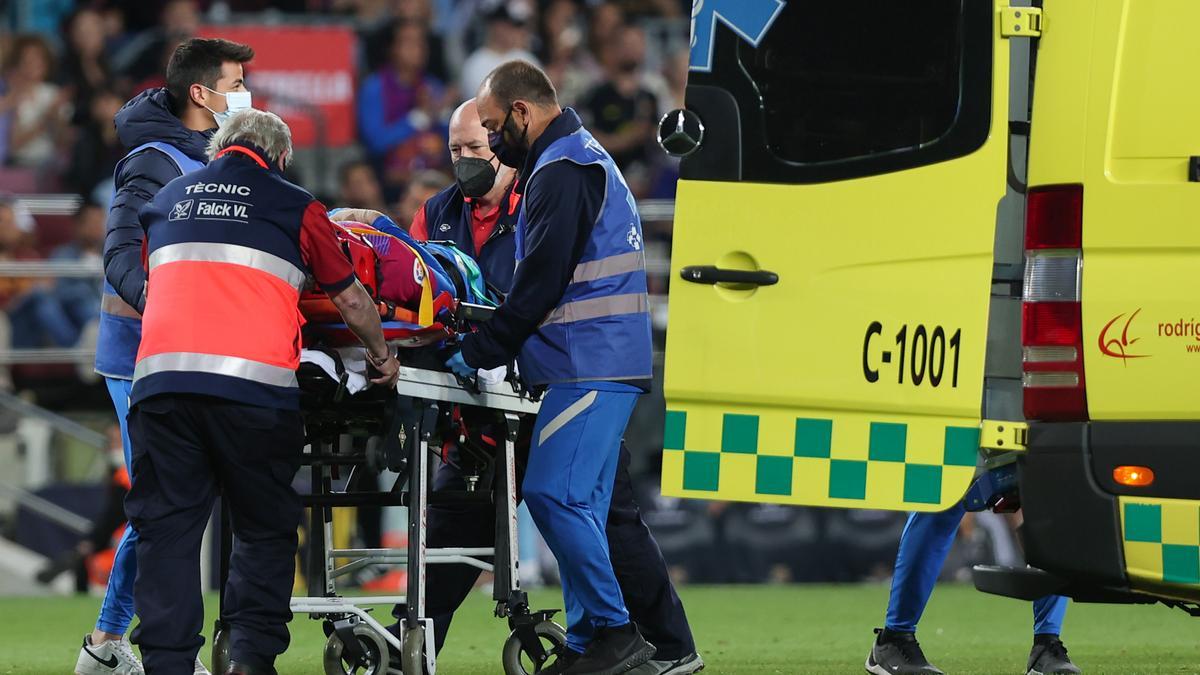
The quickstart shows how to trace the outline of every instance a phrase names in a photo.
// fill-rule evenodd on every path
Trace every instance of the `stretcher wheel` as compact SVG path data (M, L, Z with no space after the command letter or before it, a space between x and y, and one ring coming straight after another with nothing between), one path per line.
M222 629L218 627L214 634L211 653L212 672L223 673L227 669L231 659L230 654L230 641L228 631Z
M406 631L402 647L401 668L404 675L426 675L425 642L425 632L423 626L418 625Z
M514 630L504 644L502 661L505 675L535 675L554 663L557 657L552 653L565 646L567 641L566 631L559 625L552 621L542 621L535 626L534 630L548 657L539 662L524 650L520 640Z
M349 655L344 658L345 646L337 633L330 634L324 650L323 663L325 675L387 675L389 667L389 652L386 640L366 624L360 624L353 627L353 632L364 655L362 659L353 663L348 661Z

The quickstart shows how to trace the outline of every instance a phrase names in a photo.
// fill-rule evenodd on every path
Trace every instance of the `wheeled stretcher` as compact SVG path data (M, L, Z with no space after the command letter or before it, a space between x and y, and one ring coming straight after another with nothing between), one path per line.
M522 417L536 414L540 404L511 377L498 382L465 381L443 370L438 344L472 321L487 320L490 308L456 303L440 311L436 322L423 326L415 315L391 308L384 327L390 344L400 349L401 371L395 390L366 389L355 394L351 370L342 368L354 352L333 347L347 342L345 326L327 325L306 327L305 345L325 347L324 357L303 362L299 371L307 447L302 463L311 467L311 491L300 496L311 516L307 544L307 596L291 598L291 611L322 621L327 638L323 658L325 672L332 675L433 674L436 670L432 617L425 615L426 569L430 564L467 564L494 573L495 616L507 619L511 632L500 654L505 674L536 673L566 641L565 631L551 619L557 610L532 611L519 581L517 541L516 441ZM333 507L408 506L408 540L406 548L334 549ZM426 510L430 504L495 503L495 545L487 548L428 548L426 544ZM407 571L407 588L404 596L339 596L337 581L371 565L403 565ZM430 478L446 442L458 444L460 457L470 457L467 491L430 490ZM473 419L483 420L496 447L477 442L461 423L463 407L469 407ZM396 635L371 613L370 605L405 606ZM221 620L216 621L212 660L218 669L228 663L228 639ZM221 578L224 585L232 543L227 514L223 513ZM380 490L377 476L385 469L397 475L389 489ZM332 373L316 361L338 361ZM478 481L484 475L495 476L490 485Z

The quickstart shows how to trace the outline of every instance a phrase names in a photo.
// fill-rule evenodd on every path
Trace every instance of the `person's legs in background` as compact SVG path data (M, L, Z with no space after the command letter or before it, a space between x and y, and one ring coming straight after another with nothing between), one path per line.
M112 659L116 659L119 667L141 667L140 661L124 636L134 616L134 586L137 570L137 532L131 521L125 529L114 553L113 564L97 621L91 634L86 636L77 659L75 672L85 674L114 672ZM130 437L127 422L129 396L132 381L106 377L106 385L116 413L120 429L124 462L131 479L133 475Z
M1050 635L1058 637L1061 633L1069 599L1063 596L1051 595L1040 598L1033 603L1034 625L1034 637L1041 635Z
M888 631L914 633L953 544L958 527L967 511L961 502L945 511L937 513L911 513L902 533L894 569L885 626Z
M941 674L940 670L927 661L914 634L953 543L959 526L966 512L964 503L960 502L951 508L939 513L911 513L902 534L894 570L884 629L880 630L866 662L866 671L880 675Z
M431 504L426 508L427 548L462 547L468 548L491 547L495 544L495 506L491 504ZM439 653L444 644L454 613L469 594L480 574L479 568L463 564L441 564L426 566L426 613L434 620L434 647ZM431 490L466 490L467 484L458 463L459 457L457 450L452 450L452 463L441 464L436 471ZM404 605L397 605L392 612L397 620L403 617L406 609ZM399 635L398 623L388 627Z
M1073 675L1082 672L1070 660L1060 637L1069 599L1063 596L1051 595L1040 598L1033 603L1034 625L1034 633L1033 644L1027 666L1027 672L1048 674Z
M628 448L622 442L615 478L606 531L614 572L621 588L631 619L636 623L646 639L657 647L654 659L658 661L675 661L695 654L696 647L683 605L672 583L666 563L659 547L643 520L635 498L632 480L629 470L630 456Z
M135 528L131 525L126 528L117 546L112 569L93 636L93 643L97 644L105 639L120 639L128 629L134 615L133 586L137 570L136 549L138 538ZM132 381L106 377L106 384L116 412L121 432L126 469L130 471L131 481L133 476L130 437L127 423L128 405Z
M958 527L966 512L964 503L960 502L952 508L940 513L912 513L902 534L894 573L884 629L880 632L867 661L867 671L880 674L941 673L937 668L928 663L914 634L942 568L953 544ZM1043 673L1079 673L1078 669L1070 661L1059 637L1068 599L1060 596L1046 596L1034 602L1034 643L1027 670Z

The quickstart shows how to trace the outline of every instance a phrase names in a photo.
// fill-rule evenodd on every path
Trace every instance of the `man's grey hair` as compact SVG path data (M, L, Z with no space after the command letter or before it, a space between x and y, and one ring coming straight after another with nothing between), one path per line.
M269 162L284 167L292 160L292 141L290 129L280 117L270 112L251 108L237 112L218 128L207 146L207 156L211 160L222 150L232 145L243 144L250 144L264 151Z

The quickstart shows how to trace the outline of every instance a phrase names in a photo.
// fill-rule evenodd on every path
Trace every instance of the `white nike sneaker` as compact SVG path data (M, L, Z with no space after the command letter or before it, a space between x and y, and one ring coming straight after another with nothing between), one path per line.
M213 675L204 665L201 661L199 657L196 658L194 670L194 675Z
M93 646L90 634L85 637L74 671L75 675L144 675L144 669L131 644L125 638L118 641L109 640Z

